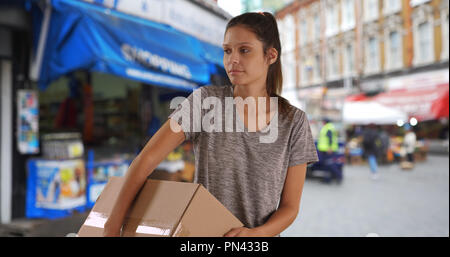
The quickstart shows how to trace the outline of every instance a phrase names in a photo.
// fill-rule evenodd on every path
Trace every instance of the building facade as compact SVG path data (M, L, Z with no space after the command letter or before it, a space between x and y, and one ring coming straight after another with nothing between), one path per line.
M423 73L448 70L448 1L443 0L299 0L293 2L276 13L282 40L283 54L282 58L283 66L289 66L282 70L287 77L284 90L289 100L296 98L297 105L308 113L313 124L325 116L339 122L345 97L351 94L360 93L371 95L390 90L391 80L398 78L406 79L410 76L419 76Z

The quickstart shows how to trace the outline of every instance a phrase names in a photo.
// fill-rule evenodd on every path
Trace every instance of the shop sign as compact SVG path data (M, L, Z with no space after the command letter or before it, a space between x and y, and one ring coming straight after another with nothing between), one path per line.
M381 92L385 90L385 84L384 86L385 81L382 79L378 79L376 80L370 80L361 82L360 87L362 91L367 93L374 92Z
M440 70L424 72L408 75L395 77L390 78L386 80L386 90L392 91L401 90L413 90L437 87L442 84L449 84L449 69L442 69Z
M227 21L223 18L203 9L190 1L182 0L102 0L83 0L87 2L94 2L108 8L114 8L118 11L161 23L167 24L177 29L204 41L216 45L221 45Z
M141 64L146 67L153 68L175 75L183 77L187 79L191 79L192 75L187 65L181 64L174 61L161 56L155 53L150 52L150 51L133 46L131 46L125 43L121 45L121 50L122 54L126 60Z
M18 149L21 154L35 154L39 153L39 120L38 101L37 92L33 90L18 90L17 95L17 137Z

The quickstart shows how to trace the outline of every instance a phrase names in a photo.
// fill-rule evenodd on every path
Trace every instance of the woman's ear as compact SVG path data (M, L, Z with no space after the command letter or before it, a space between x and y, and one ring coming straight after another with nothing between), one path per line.
M267 52L267 56L269 65L270 65L276 62L278 57L278 52L275 48L271 47L273 48L269 48Z

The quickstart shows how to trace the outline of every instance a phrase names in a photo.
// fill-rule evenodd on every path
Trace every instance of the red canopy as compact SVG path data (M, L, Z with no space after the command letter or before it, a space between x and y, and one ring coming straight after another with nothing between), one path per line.
M406 113L411 117L415 117L418 121L433 120L439 119L445 117L449 117L449 83L431 86L399 89L381 93L373 97L371 100L375 101L383 105L398 109Z

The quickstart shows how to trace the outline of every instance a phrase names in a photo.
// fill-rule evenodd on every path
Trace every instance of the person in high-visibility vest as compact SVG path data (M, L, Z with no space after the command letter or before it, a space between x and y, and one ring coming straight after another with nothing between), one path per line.
M338 133L334 125L330 121L329 119L325 118L324 121L324 125L320 131L317 146L319 153L320 159L326 169L330 172L330 176L325 178L325 182L329 183L334 177L339 184L342 180L342 172L338 168L336 164L333 159L333 155L338 152L339 147L338 142Z

